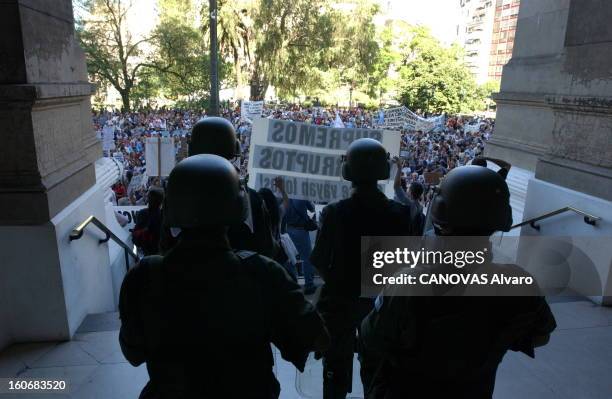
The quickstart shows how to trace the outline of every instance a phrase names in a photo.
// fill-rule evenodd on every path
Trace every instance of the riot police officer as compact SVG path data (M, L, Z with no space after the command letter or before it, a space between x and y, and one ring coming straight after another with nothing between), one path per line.
M362 319L372 308L373 300L368 298L360 298L360 249L362 236L410 235L413 230L411 225L410 210L407 206L388 199L378 188L377 182L389 178L390 169L389 156L382 144L375 140L365 138L357 140L350 145L344 159L342 171L343 178L353 183L353 190L350 198L328 205L323 210L321 216L321 224L310 259L319 272L324 281L317 304L317 308L323 317L330 333L331 341L330 347L323 355L324 399L345 398L347 393L351 392L353 355L356 344L356 330Z
M183 160L171 172L168 183L164 218L166 225L183 230L178 243L164 256L146 257L127 274L121 288L119 308L122 324L119 339L123 353L133 366L146 362L150 379L140 398L277 398L281 389L273 374L272 342L284 357L302 371L309 351L325 346L328 337L321 318L283 268L275 262L252 252L231 250L225 226L241 222L244 214L244 202L237 173L228 161L216 155L197 155Z
M386 289L377 299L375 308L363 321L360 332L362 375L367 398L447 398L483 399L492 397L497 368L507 350L522 351L533 358L535 347L546 344L556 325L551 311L536 285L521 292L521 296L508 287L502 287L490 296L399 296L398 286ZM516 265L499 265L492 262L489 236L498 231L508 231L512 223L512 211L509 201L509 190L503 177L489 169L477 166L464 166L451 171L443 181L431 205L431 214L436 236L431 239L441 248L457 246L457 241L469 237L476 247L487 243L489 255L484 270L491 275L500 272L512 275L528 275ZM427 266L425 273L434 273L435 267Z
M231 226L228 233L232 248L254 251L271 258L275 257L279 249L279 245L273 236L270 217L263 200L259 194L245 184L241 184L242 190L249 194L245 196L246 210L246 218L242 221ZM240 145L233 126L227 119L219 117L207 117L197 122L193 127L189 147L189 155L206 154L215 154L233 162L236 168L240 169ZM172 245L167 243L172 240L166 235L166 243L161 244L165 250ZM211 193L216 189L212 187Z

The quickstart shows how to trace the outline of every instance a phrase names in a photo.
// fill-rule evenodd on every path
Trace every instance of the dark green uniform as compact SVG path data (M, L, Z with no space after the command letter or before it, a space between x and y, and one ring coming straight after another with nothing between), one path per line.
M534 338L546 336L556 328L555 320L546 301L535 291L532 296L450 297L420 296L416 297L394 296L392 290L377 298L375 308L364 320L360 331L362 372L367 399L431 398L488 399L492 397L497 368L507 350L521 351L534 358ZM518 267L511 265L492 265L493 270L516 275L526 275Z
M302 370L315 341L323 329L320 317L282 267L270 259L251 253L234 253L225 238L215 242L184 238L164 257L148 257L127 274L121 289L119 310L122 322L120 342L123 353L133 366L146 362L150 380L140 398L278 398L280 387L273 374L272 343L279 349L283 357Z
M356 331L362 320L372 308L374 300L367 298L360 298L361 280L361 236L406 236L412 233L409 208L397 202L389 200L375 186L371 189L356 191L350 198L326 206L321 215L321 227L310 259L325 281L321 291L317 307L325 321L331 337L331 344L323 359L324 369L324 395L325 399L338 398L345 398L352 386L352 370L353 354L356 346L355 337Z

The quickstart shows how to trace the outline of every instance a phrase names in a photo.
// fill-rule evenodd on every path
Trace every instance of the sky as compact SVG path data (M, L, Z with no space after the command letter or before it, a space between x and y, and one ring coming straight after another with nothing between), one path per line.
M410 23L424 25L429 27L434 35L445 44L450 44L455 40L456 34L456 18L458 11L458 6L459 0L377 0L380 4L383 11L389 9L389 14L397 18L405 20ZM148 33L156 24L156 0L132 0L132 6L130 14L130 27L132 32L137 36Z
M396 18L405 20L410 23L428 26L431 30L434 36L444 43L449 44L455 41L456 36L457 18L459 14L459 0L379 0L384 11L388 5L390 8L390 14L395 16Z

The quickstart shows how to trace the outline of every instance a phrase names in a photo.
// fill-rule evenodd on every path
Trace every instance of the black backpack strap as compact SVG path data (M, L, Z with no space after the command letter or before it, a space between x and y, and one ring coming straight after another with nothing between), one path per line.
M263 305L267 308L270 304L264 288L262 284L266 282L266 278L265 274L266 266L260 255L254 251L242 250L235 250L234 253L237 257L240 263L247 271L255 283ZM271 327L273 323L268 312L264 313L266 318L265 324ZM274 365L274 359L270 358L271 365Z
M146 287L145 294L141 298L140 308L143 312L144 327L147 334L146 344L148 350L154 353L161 345L161 332L159 327L163 321L161 318L161 308L164 303L164 295L165 293L163 271L163 257L158 255L152 255L141 259L139 267L145 268L146 272Z
M146 257L141 260L141 266L146 267L148 279L147 283L150 291L155 293L160 296L164 294L162 293L163 285L163 279L162 270L163 260L163 256L156 255L152 255Z

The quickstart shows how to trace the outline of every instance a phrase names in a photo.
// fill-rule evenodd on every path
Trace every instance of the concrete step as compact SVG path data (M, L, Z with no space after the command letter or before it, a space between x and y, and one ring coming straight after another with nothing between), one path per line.
M87 315L77 330L77 333L86 333L108 331L116 331L120 329L121 324L118 312L107 312L105 313L91 314Z

